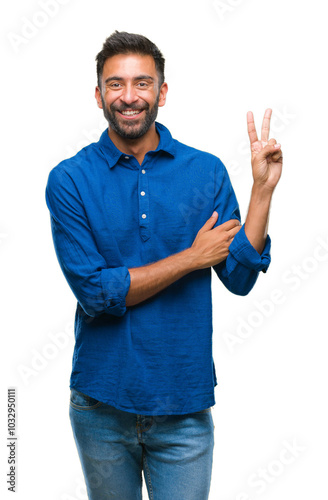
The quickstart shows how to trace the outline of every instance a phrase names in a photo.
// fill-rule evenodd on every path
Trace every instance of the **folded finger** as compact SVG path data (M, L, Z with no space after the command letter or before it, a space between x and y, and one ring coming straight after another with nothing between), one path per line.
M275 153L273 153L271 157L272 161L276 162L283 158L283 155L281 151Z

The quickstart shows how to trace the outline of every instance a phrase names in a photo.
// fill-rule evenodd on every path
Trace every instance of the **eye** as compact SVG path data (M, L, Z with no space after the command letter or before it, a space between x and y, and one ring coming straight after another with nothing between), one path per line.
M109 86L110 88L117 89L121 87L121 84L116 82L112 82Z
M146 88L149 86L148 82L139 82L138 85L139 87Z

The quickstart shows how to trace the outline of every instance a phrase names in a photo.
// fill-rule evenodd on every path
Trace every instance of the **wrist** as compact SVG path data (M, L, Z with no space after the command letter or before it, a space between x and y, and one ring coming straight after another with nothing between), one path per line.
M198 259L197 255L192 246L188 248L181 252L181 256L188 272L191 272L197 270L201 267L199 262Z
M253 183L251 195L252 197L260 202L272 201L271 200L273 194L274 188L271 187L259 182L254 181Z

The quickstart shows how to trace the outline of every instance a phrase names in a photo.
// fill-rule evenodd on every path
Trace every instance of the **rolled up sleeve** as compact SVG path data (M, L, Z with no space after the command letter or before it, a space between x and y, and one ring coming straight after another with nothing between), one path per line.
M244 295L248 294L255 284L260 272L266 272L271 262L270 252L271 246L271 238L267 236L263 252L259 254L249 241L245 233L244 224L235 236L229 248L229 255L224 261L212 267L224 285L233 293L239 295ZM241 221L239 207L227 170L221 161L217 166L216 175L214 202L214 208L219 214L218 221L214 227L223 223L231 219L237 219Z
M64 275L71 289L80 305L87 315L94 317L105 313L121 317L126 311L125 299L130 286L130 274L126 266L110 266L99 252L87 219L83 204L73 181L69 175L58 166L50 172L46 189L46 201L50 214L52 235L57 258Z
M270 264L271 260L270 252L271 246L271 240L269 235L267 235L265 246L261 254L258 253L256 249L252 246L247 237L245 233L245 223L236 235L229 248L230 254L241 264L250 269L252 269L258 272L266 272Z

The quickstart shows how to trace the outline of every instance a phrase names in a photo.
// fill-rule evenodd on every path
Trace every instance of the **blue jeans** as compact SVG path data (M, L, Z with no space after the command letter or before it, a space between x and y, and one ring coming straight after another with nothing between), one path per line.
M70 403L70 420L85 479L89 500L138 500L142 498L142 469L143 471L150 500L208 500L210 487L214 441L214 427L210 408L202 411L183 415L146 416L125 412L87 396L71 388Z

